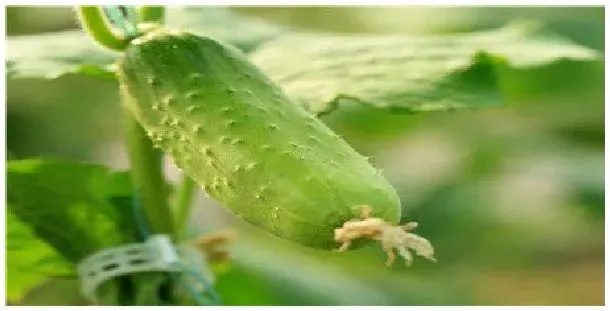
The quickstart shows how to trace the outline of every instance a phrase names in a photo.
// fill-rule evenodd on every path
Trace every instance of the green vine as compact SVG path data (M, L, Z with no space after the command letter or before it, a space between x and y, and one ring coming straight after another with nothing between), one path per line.
M176 238L181 238L183 233L183 229L186 225L190 210L191 203L195 192L195 184L193 180L186 176L184 176L181 184L176 192L176 198L172 205L173 217L174 221L173 223L176 234ZM141 6L138 11L138 21L144 23L155 23L159 24L163 22L165 15L165 10L163 6Z
M97 6L78 6L76 9L77 16L83 30L97 43L106 48L116 51L122 51L128 46L129 42L127 39L119 36L112 31L104 15L102 8Z
M176 230L178 238L182 238L184 229L182 229L186 227L189 214L190 214L190 208L192 200L194 196L195 188L195 182L190 178L184 175L182 183L177 193L173 211L174 219L174 223Z
M160 160L161 154L153 148L153 144L146 135L144 130L132 114L125 108L124 113L124 127L126 139L126 147L131 169L133 181L137 197L142 203L147 222L153 232L167 234L174 236L173 224L167 199L167 191ZM128 40L117 37L111 30L105 18L102 8L93 6L79 6L77 10L79 19L84 28L91 38L104 47L118 51L124 50L128 45ZM154 10L158 16L162 7ZM149 13L149 18L153 15Z
M133 181L138 198L141 202L149 225L153 232L169 234L174 235L172 220L167 200L167 191L160 162L161 153L153 148L152 143L146 135L144 130L138 122L129 111L125 110L124 115L124 127L125 131L127 152L130 163Z

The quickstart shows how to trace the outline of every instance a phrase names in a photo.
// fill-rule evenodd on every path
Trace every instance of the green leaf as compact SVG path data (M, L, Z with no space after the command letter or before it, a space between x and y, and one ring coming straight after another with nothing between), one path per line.
M35 78L54 79L67 74L82 74L110 79L115 79L111 68L117 53L105 49L97 45L80 30L66 31L33 35L16 36L7 38L7 45L6 68L9 78Z
M18 302L18 305L23 306L84 306L90 302L85 299L81 293L80 284L79 280L75 277L70 278L64 277L56 277L48 280L38 285L27 293L22 300ZM12 305L14 302L10 301Z
M114 79L113 64L118 54L98 46L80 30L65 31L32 35L7 37L7 48L6 67L9 78L36 78L53 79L68 74L82 74L110 79ZM168 27L211 36L235 45L247 51L251 50L263 42L272 38L281 32L280 28L274 25L235 14L231 12L227 8L213 7L189 7L168 8L166 19Z
M7 188L8 210L7 258L9 273L8 285L12 299L19 299L30 289L48 277L60 275L74 275L74 265L87 256L101 249L138 241L136 227L133 220L132 197L132 186L128 172L112 172L105 167L98 165L55 160L30 159L7 162ZM97 291L98 297L102 303L113 305L119 304L124 297L121 293L120 279L102 285ZM149 290L157 286L153 281L166 276L158 272L137 276L134 280L134 292ZM150 301L158 301L157 297L149 298Z
M6 247L7 299L13 303L19 302L28 291L45 281L55 276L67 276L75 274L75 267L64 258L54 249L45 242L38 238L29 226L21 222L11 211L10 205L6 214L6 224L7 228L6 237Z
M131 188L126 180L129 176L124 173L113 173L103 166L54 160L34 160L7 161L7 190L8 210L20 221L29 227L36 236L50 245L72 263L77 263L83 258L101 249L133 241L135 235L130 206L126 203L130 202Z
M313 113L322 114L332 111L342 102L356 102L375 107L404 112L412 112L495 106L503 102L497 69L507 65L517 69L543 66L563 59L586 61L598 58L598 52L572 43L545 30L535 23L512 23L500 29L481 32L438 36L339 35L321 34L286 34L264 44L251 54L251 60L256 64L286 91L289 96L297 100Z
M190 31L195 33L212 37L233 44L241 49L245 52L249 52L261 44L277 36L285 31L281 26L231 12L228 8L203 6L202 7L192 6L187 7L167 8L167 26L176 29Z

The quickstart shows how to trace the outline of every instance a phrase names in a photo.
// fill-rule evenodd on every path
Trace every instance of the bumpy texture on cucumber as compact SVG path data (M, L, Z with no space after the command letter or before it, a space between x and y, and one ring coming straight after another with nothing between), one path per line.
M333 239L333 229L360 214L359 205L371 205L374 215L395 224L400 216L400 202L395 190L381 174L343 140L320 121L291 100L238 50L210 38L164 30L158 30L133 41L118 63L118 74L125 103L146 130L155 145L172 155L176 165L192 178L211 196L239 217L282 238L315 248L329 249L337 246Z

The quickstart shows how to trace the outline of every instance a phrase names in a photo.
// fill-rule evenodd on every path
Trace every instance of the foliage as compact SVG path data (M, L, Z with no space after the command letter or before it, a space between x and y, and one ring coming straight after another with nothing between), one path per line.
M497 106L504 103L498 67L507 66L518 69L544 66L562 59L581 61L595 60L598 53L557 36L535 23L513 23L499 29L472 33L430 36L337 35L325 34L289 34L267 42L252 53L252 60L291 96L305 105L310 111L320 114L330 112L342 103L359 103L396 112L416 112Z
M68 161L31 159L10 161L7 165L7 220L9 245L7 256L10 260L8 268L12 275L19 279L19 273L27 273L26 267L38 272L36 277L42 278L74 271L74 265L87 256L106 247L134 241L136 236L130 210L123 204L130 201L132 190L129 181L129 175L125 173L114 173L100 165L76 163ZM47 260L50 267L61 267L56 272L51 269L38 270L34 266L38 260ZM28 288L24 287L11 291L11 299L18 299ZM28 248L29 242L34 247ZM22 266L28 263L33 266ZM25 255L33 256L28 259ZM31 286L36 284L25 284Z
M393 111L413 112L496 106L504 102L498 70L501 65L520 69L544 66L563 59L590 61L600 57L597 52L569 41L533 22L513 23L499 29L481 32L435 36L344 35L306 32L295 30L288 31L278 26L260 21L244 19L221 8L183 8L169 9L167 26L212 36L236 45L251 55L251 60L310 111L321 114L332 111L342 102L355 102ZM98 47L80 31L65 32L9 38L7 68L10 76L55 78L71 72L113 78L113 64L116 54Z

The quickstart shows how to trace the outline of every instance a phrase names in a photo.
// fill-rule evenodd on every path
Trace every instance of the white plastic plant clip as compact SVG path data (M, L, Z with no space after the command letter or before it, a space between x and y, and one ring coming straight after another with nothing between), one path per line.
M95 300L95 291L98 286L106 281L122 275L126 275L141 272L160 271L175 272L180 271L181 264L179 258L169 237L165 235L151 235L145 243L133 243L102 250L84 259L78 266L78 271L81 282L81 287L83 292L86 297Z

